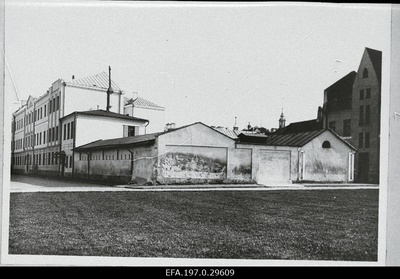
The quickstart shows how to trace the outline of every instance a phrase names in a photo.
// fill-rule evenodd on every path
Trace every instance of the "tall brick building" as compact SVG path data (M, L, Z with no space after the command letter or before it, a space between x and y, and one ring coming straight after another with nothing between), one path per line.
M381 75L382 53L381 51L365 48L357 73L353 71L348 74L324 90L323 124L325 128L330 128L351 144L357 148L357 152L355 158L355 182L379 183L379 177L380 134L381 96Z

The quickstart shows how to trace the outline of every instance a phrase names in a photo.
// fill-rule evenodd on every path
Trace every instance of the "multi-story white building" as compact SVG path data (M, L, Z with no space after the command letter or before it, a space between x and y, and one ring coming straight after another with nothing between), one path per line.
M54 82L47 92L41 96L36 98L31 95L13 115L12 132L12 172L17 173L41 173L57 175L73 175L73 149L77 146L76 141L82 144L96 140L107 139L143 134L159 126L160 123L152 123L146 118L138 117L132 109L128 114L127 109L136 98L125 97L126 93L115 83L110 78L110 74L102 72L93 76L77 79L73 77L71 81L58 80ZM146 111L151 119L163 119L164 108L142 98L148 105ZM107 94L111 88L111 94Z

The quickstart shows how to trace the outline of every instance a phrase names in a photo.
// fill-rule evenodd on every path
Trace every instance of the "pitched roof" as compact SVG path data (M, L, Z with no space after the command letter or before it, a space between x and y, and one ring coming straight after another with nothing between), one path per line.
M265 143L267 140L268 136L264 134L258 133L240 133L238 136L238 138L240 142L257 143Z
M225 127L216 126L212 126L210 127L217 131L233 139L237 139L239 134L242 132L236 130L232 130Z
M190 124L166 131L149 134L135 136L103 140L98 140L75 148L75 150L83 150L99 148L109 148L121 146L125 146L145 143L146 142L150 142L155 140L158 136L176 131L196 124L200 124L211 129L212 128L201 122L196 122L191 124ZM222 133L221 134L228 137L228 136ZM221 132L215 131L219 133Z
M365 48L370 58L377 76L379 83L381 83L381 77L382 59L382 52L377 50L372 49L365 47L367 48Z
M133 104L134 106L149 107L164 109L164 107L158 105L148 100L141 97L138 97L134 99L133 98L129 99L130 98L124 98L125 100L125 105Z
M71 85L75 86L84 87L98 88L100 89L107 90L109 86L109 76L106 72L102 72L91 76L78 79L73 79L70 81L66 82L67 85ZM113 81L111 81L111 86L114 92L118 91L122 91L120 87Z
M318 121L318 119L314 119L310 120L297 122L294 122L283 128L279 129L271 135L289 134L306 132L320 130L323 128L323 123L322 121Z
M80 150L84 150L100 148L111 148L119 146L125 146L137 144L141 144L154 141L162 132L158 133L156 133L134 136L128 137L118 138L103 140L98 140L75 148L75 150L79 151Z
M326 90L331 91L329 90L342 91L343 89L344 88L349 88L351 93L355 77L357 73L354 71L352 71L346 75L331 85L324 90Z
M266 145L280 146L284 146L301 147L320 135L328 130L332 134L342 142L355 151L357 149L351 145L346 141L340 138L341 137L330 129L321 129L319 130L309 131L305 132L288 134L274 135L270 136L265 142Z
M269 137L265 142L265 144L269 145L282 146L290 146L299 147L303 146L310 141L321 134L327 130L317 130L313 131L303 132L286 134L274 135L274 134Z
M94 116L103 117L117 118L122 119L139 121L148 122L148 120L146 119L134 117L127 115L117 113L109 111L101 110L102 109L98 110L80 111L76 111L68 115L61 118L62 119L67 117L73 114L84 115Z

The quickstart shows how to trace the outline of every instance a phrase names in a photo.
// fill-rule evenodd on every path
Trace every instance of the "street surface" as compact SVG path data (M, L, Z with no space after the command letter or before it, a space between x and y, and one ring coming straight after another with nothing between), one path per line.
M83 182L70 180L51 178L17 175L12 177L9 187L10 193L27 192L87 192L94 191L98 192L113 191L222 191L234 190L247 191L260 191L283 190L317 190L340 189L379 189L378 185L372 184L299 184L277 185L258 185L254 184L232 185L223 184L219 185L166 185L148 186L126 185L120 185L110 186L93 183Z

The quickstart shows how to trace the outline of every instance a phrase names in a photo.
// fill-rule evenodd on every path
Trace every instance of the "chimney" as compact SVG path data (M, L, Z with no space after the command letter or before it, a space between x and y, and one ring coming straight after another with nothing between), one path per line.
M234 131L237 131L238 130L237 123L237 118L235 115L235 122L233 128Z
M72 80L76 79L75 78L74 74L73 76L72 74Z
M167 123L164 129L164 131L167 131L175 129L175 125L176 127L175 123Z
M109 86L107 92L107 104L106 111L108 112L111 106L110 105L110 96L113 92L111 84L111 68L109 65Z

